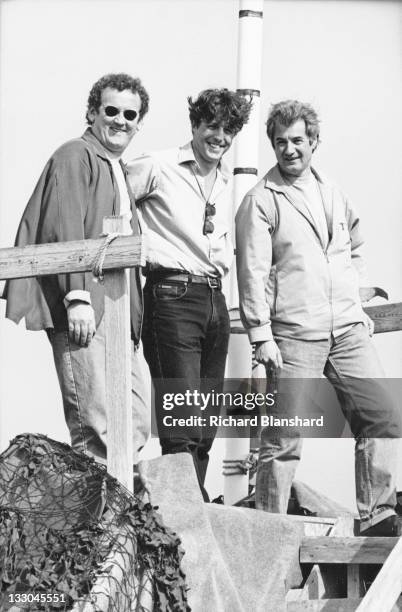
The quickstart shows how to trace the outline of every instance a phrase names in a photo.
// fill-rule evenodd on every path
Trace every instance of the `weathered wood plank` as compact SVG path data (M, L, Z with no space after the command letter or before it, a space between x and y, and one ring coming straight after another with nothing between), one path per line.
M338 582L337 577L333 571L329 571L329 568L321 568L318 564L314 564L303 588L299 592L298 599L310 599L318 596L317 593L320 592L320 597L330 596L338 591ZM352 536L354 529L354 518L352 517L341 517L337 519L325 519L321 518L322 521L326 520L334 523L332 527L329 524L330 531L327 537L331 537ZM324 593L322 590L322 584L324 587ZM307 531L305 535L310 535ZM299 517L303 519L308 517ZM321 589L318 588L321 584Z
M357 599L336 598L336 599L305 600L293 601L287 604L287 612L355 612L361 600Z
M359 607L364 599L340 598L334 599L308 600L289 601L287 605L287 612L361 612ZM391 610L390 612L401 612L402 608L402 598L399 598L397 602ZM385 612L378 602L377 607L373 608L376 612Z
M364 310L375 323L374 333L382 333L402 330L402 302L394 303L365 307Z
M400 596L402 589L402 538L399 538L395 546L389 555L384 564L358 608L358 612L377 612L381 609L381 612L390 612Z
M360 566L356 564L351 564L347 566L347 594L348 598L356 599L362 597L362 583L360 575Z
M100 239L64 242L0 249L0 279L8 279L47 275L91 271L95 257L99 249L104 242L104 237ZM137 236L121 236L112 241L107 249L103 266L104 270L133 267L144 264L141 238Z
M292 521L301 522L308 524L312 524L316 523L322 525L326 525L330 528L334 526L339 519L332 517L309 516L299 515L287 515Z
M105 340L106 362L106 395L107 417L107 468L109 473L120 481L129 491L133 493L133 430L131 400L131 349L129 287L128 270L122 270L108 271L104 273L105 299ZM123 231L123 217L104 219L104 233Z
M402 302L397 303L384 304L380 305L364 307L363 309L370 317L373 321L375 325L374 333L382 333L402 330ZM240 321L238 309L232 309L230 314L231 324L231 334L245 334L246 332Z
M340 564L354 563L355 564L370 564L383 563L386 559L398 541L398 538L382 537L338 537L332 538L324 536L317 537L307 537L303 538L300 550L300 563L317 563Z

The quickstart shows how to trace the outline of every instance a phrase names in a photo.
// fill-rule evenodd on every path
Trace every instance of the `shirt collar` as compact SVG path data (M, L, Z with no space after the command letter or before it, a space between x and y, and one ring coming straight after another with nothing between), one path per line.
M197 160L196 160L192 146L191 141L179 148L178 155L178 163L180 164L187 163L191 162L197 164ZM218 169L224 181L227 182L233 174L230 169L224 161L220 160L218 165Z
M95 151L97 155L105 159L109 160L109 158L106 149L96 137L92 131L92 130L89 126L85 131L82 137L85 141L91 144Z
M286 192L288 185L285 181L279 170L279 164L270 169L265 176L265 187L274 191L281 192ZM311 167L312 174L314 175L318 182L323 183L323 178L321 174L315 168Z

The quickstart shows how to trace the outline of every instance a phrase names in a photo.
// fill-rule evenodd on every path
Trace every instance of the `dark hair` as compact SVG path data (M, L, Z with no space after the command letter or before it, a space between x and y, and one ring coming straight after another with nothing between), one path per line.
M319 119L317 113L311 105L307 103L303 103L297 100L285 100L272 105L267 120L267 135L271 142L272 146L274 146L275 129L276 121L288 127L299 120L304 120L306 133L310 141L317 139L317 144L319 141Z
M98 111L101 104L102 92L108 87L116 90L120 92L129 89L132 93L136 93L139 95L141 102L141 107L139 113L139 121L143 118L148 111L149 105L149 95L138 78L134 78L127 74L123 73L111 73L100 78L92 87L90 91L87 103L86 120L90 126L93 122L89 117L89 112L93 110Z
M244 96L236 92L225 89L207 89L201 92L197 98L193 101L191 97L188 97L189 111L190 120L193 127L198 127L201 122L223 124L227 130L236 135L248 121L252 105Z

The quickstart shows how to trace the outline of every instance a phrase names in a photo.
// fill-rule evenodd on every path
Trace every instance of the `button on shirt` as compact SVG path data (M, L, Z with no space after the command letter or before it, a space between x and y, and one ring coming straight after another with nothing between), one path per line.
M130 185L146 227L147 259L150 269L167 268L184 270L197 275L222 277L228 272L233 256L233 246L230 236L232 220L232 202L231 173L223 163L219 164L215 183L209 199L210 203L215 205L216 213L212 220L215 230L208 235L203 234L206 202L200 187L204 183L190 143L182 147L147 155L134 160L127 165Z

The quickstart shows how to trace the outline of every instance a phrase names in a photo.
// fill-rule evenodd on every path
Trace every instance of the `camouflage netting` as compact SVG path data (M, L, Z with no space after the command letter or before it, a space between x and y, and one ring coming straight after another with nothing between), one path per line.
M151 505L132 495L107 473L105 468L87 456L75 452L68 446L39 435L24 434L15 438L5 452L0 455L0 576L1 582L0 611L26 609L33 611L72 610L79 612L188 611L185 577L179 565L183 554L178 537L166 527Z

